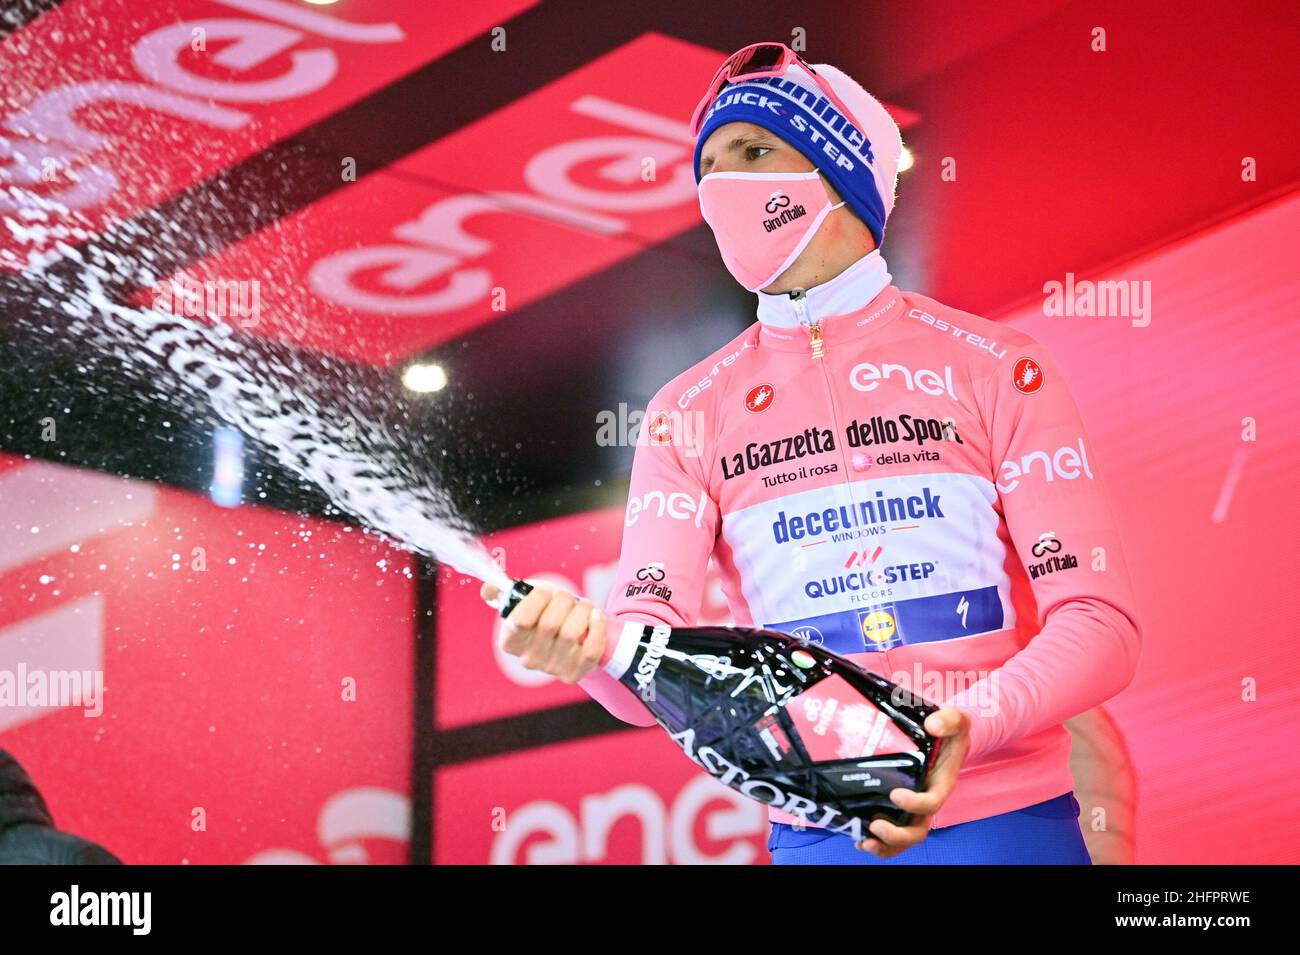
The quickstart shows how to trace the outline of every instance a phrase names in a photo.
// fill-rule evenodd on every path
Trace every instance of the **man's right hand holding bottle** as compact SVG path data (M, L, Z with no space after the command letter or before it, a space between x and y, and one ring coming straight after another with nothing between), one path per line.
M502 649L518 658L525 668L544 672L566 683L576 683L597 667L606 646L607 619L602 611L592 603L542 582L530 581L534 588L514 608L505 620L501 642ZM495 600L500 592L496 586L486 582L479 593L485 601Z

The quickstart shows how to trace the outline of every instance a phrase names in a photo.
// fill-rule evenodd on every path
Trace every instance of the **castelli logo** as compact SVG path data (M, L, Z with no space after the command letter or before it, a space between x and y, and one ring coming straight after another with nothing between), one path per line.
M672 443L672 422L667 412L660 411L649 421L649 435L651 443L657 445L666 445Z
M1021 393L1027 395L1035 394L1042 388L1044 380L1043 372L1039 364L1029 357L1022 357L1015 362L1012 375L1014 388Z
M769 384L762 384L750 390L745 399L745 406L748 411L758 413L765 411L774 402L774 388Z

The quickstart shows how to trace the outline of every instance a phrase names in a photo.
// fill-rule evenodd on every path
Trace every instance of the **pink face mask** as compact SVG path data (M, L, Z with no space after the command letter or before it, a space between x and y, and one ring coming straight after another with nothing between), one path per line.
M749 291L757 291L770 285L796 260L811 240L827 215L845 204L832 205L817 170L803 173L753 173L731 172L709 173L699 183L699 199L703 217L712 229L725 265L738 282Z

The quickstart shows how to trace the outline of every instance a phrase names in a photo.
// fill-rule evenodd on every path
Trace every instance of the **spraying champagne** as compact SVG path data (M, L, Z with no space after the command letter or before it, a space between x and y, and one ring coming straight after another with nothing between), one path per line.
M630 623L610 633L599 665L635 694L687 756L726 785L746 796L789 813L812 825L849 835L857 842L868 836L867 825L877 817L905 826L909 814L888 799L895 787L920 791L941 742L923 729L924 719L937 708L901 687L816 644L776 631L718 627L676 628ZM517 580L491 603L505 618L533 587Z

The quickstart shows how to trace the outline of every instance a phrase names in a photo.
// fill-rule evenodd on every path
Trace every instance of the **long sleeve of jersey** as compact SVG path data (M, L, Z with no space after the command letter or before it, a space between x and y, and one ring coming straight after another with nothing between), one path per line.
M618 574L606 607L610 634L615 636L626 622L679 627L695 625L703 600L705 575L719 525L718 505L708 494L704 469L706 459L692 430L676 426L682 419L680 412L660 410L661 404L656 398L647 411L632 470ZM581 681L580 686L618 719L637 725L653 725L654 721L638 697L598 668Z
M1013 741L1052 727L1110 698L1131 682L1141 645L1134 599L1116 528L1077 409L1058 370L1039 344L1021 347L1012 372L1005 364L982 383L983 413L990 438L991 463L1008 535L1036 601L1041 630L1000 667L946 701L972 716L971 755L991 753Z

